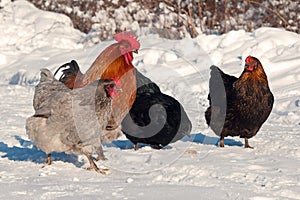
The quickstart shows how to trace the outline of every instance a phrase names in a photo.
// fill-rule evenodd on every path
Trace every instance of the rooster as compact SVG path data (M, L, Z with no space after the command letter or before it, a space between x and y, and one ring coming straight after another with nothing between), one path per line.
M40 82L35 89L34 101L35 114L27 119L26 124L26 131L31 141L39 148L47 153L46 163L51 165L51 152L82 153L86 155L91 166L87 169L93 169L102 173L106 171L100 171L92 158L92 153L98 153L98 159L105 159L102 148L100 137L108 122L112 111L112 98L116 97L118 92L117 90L118 80L114 81L110 79L103 79L95 81L83 88L71 90L62 83L55 79L52 74L48 69L42 69Z
M132 63L133 59L133 52L137 53L138 49L140 48L140 44L137 39L133 34L125 30L124 32L115 34L114 38L117 42L106 48L96 59L88 70L83 74L75 61L66 64L57 69L55 74L61 70L62 74L59 80L64 83L67 87L71 89L84 87L87 84L92 82L98 78L105 79L118 78L122 87L123 92L114 99L113 104L113 110L111 118L106 128L107 131L112 131L118 128L124 118L131 108L136 96L136 80L134 67ZM109 133L104 133L105 135L109 135ZM70 68L66 68L67 65Z
M176 99L161 92L157 84L156 84L142 74L136 69L137 85L137 92L135 101L131 109L125 118L122 123L122 130L125 135L134 145L134 149L138 150L138 143L150 144L154 149L159 149L171 143L181 139L186 135L189 136L192 126L191 122L188 117L181 104Z
M208 108L205 113L206 122L217 135L220 136L220 147L224 147L224 137L231 136L240 136L241 138L245 138L244 148L253 148L248 144L248 139L256 135L259 130L270 114L274 103L274 98L272 93L269 88L266 74L261 63L256 57L248 56L245 60L245 65L244 70L239 78L225 74L225 73L215 66L211 66L211 77L209 83L209 93L208 98L210 106Z

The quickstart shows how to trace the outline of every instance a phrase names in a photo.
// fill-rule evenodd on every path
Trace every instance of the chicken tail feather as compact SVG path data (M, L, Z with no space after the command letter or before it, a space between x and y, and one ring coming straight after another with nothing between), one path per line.
M65 84L68 87L72 89L73 89L75 82L75 80L83 75L76 61L73 60L69 63L67 63L59 67L56 71L54 75L55 78L57 74L61 74L57 79L61 82Z
M72 60L70 63L66 63L59 67L56 71L54 75L55 77L60 71L61 75L58 80L64 83L72 76L74 76L76 77L78 73L81 73L80 69L76 61Z

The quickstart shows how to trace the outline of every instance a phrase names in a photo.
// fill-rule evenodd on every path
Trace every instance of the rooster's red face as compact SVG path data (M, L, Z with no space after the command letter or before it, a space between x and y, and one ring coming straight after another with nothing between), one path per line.
M259 62L257 58L250 56L248 56L245 60L245 68L246 70L251 72L255 70L259 67Z
M136 37L135 37L133 33L129 32L128 31L127 33L125 28L124 32L115 34L114 37L116 41L117 41L119 45L119 49L121 53L125 58L126 63L129 65L130 65L133 59L133 57L132 52L133 52L137 53L140 47L140 44Z
M131 64L133 60L133 56L132 52L138 53L138 49L136 47L132 46L132 44L127 41L121 41L119 47L119 49L121 53L125 58L126 63L129 65Z

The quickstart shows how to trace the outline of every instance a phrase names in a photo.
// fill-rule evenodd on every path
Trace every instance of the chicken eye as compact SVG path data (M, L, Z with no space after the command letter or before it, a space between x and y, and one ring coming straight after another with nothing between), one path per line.
M116 86L114 84L110 84L109 87L110 88L114 88Z
M105 88L108 92L109 91L113 88L113 84L109 84L105 86Z

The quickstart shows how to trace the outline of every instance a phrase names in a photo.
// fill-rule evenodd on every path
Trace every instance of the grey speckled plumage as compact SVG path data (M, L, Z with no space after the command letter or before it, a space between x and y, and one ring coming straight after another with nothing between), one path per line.
M52 152L83 153L88 157L91 165L95 170L99 170L91 159L91 153L98 153L98 159L104 159L100 137L103 130L106 126L112 111L112 99L108 90L114 90L116 86L115 82L111 79L99 80L92 83L82 88L72 90L68 89L65 85L54 78L51 72L47 69L42 69L40 83L36 86L33 103L35 114L27 119L26 124L26 131L31 141L48 155ZM51 160L45 160L50 164Z

